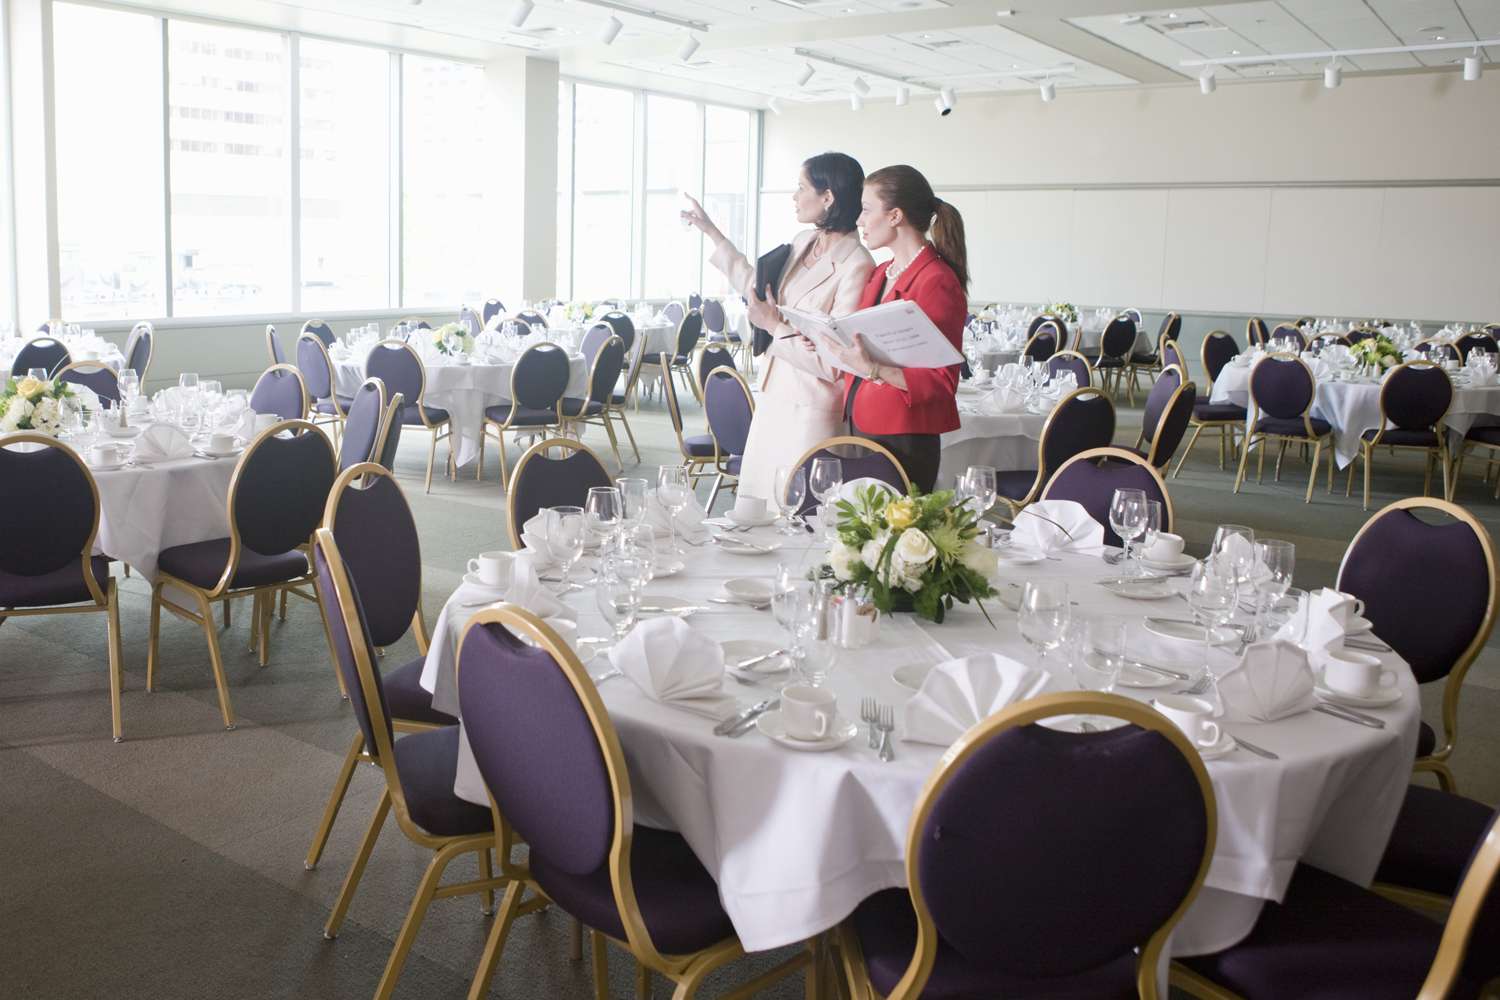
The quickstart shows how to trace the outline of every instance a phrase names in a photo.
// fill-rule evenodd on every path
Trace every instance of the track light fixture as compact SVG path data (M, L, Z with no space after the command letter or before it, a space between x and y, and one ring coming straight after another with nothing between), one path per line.
M694 54L700 48L700 43L697 38L690 34L685 38L678 51L678 56L680 61L686 62L691 59Z
M815 74L815 68L809 63L804 63L803 68L798 77L797 81L798 87L805 87L811 80Z
M510 25L516 28L522 27L536 6L531 0L520 0L513 6L510 18Z
M898 85L895 92L895 105L898 107L904 107L908 105L910 96L909 88L905 85Z
M1040 95L1043 102L1052 102L1056 96L1056 85L1050 81L1044 81L1040 86Z
M613 43L623 28L623 21L611 15L600 28L599 39L602 44L607 46Z
M782 112L782 106L779 98L772 96L767 99L767 107L772 113L779 116Z
M1481 79L1483 69L1477 46L1473 54L1464 58L1463 65L1463 79L1468 82L1474 82Z
M934 99L934 106L940 116L948 116L953 111L953 104L951 88L943 88Z
M1342 69L1336 57L1324 68L1324 87L1327 89L1335 89L1339 87L1341 83Z
M853 111L857 112L861 111L864 105L864 99L858 92L850 94L850 104Z
M952 87L943 87L940 91L940 95L945 105L950 113L956 104L956 93Z
M1211 67L1200 74L1199 79L1200 90L1203 95L1213 94L1216 89L1216 77Z

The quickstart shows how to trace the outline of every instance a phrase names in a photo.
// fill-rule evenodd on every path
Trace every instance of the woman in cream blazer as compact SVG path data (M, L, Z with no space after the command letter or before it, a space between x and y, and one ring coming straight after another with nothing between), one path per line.
M798 222L814 226L793 238L791 252L777 287L764 303L754 294L755 265L726 239L695 200L682 216L715 243L711 262L746 299L751 323L770 332L773 339L762 360L761 388L739 475L738 494L773 500L775 470L790 466L816 443L841 432L843 393L838 377L781 318L776 305L839 317L855 311L874 262L860 241L854 222L859 216L864 174L858 162L845 154L829 152L812 157L803 163L793 200Z

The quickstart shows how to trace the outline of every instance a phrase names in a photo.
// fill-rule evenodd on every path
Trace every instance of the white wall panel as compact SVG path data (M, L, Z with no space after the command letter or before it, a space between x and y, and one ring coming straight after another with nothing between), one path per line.
M1405 188L1386 190L1380 246L1382 260L1371 293L1374 314L1400 316L1408 314L1492 320L1500 318L1500 254L1495 245L1500 229L1500 188ZM1433 309L1416 310L1430 303Z
M1268 222L1273 191L1265 188L1222 189L1178 189L1167 192L1162 297L1161 305L1176 311L1231 311L1260 312L1264 302Z
M1119 303L1126 306L1161 303L1168 191L1161 189L1093 189L1074 191L1069 269L1053 295L1076 303Z
M999 300L1039 302L1060 296L1066 297L1072 234L1073 192L1069 190L1045 190L1031 192L995 191L989 192L990 232L985 235L991 262L986 271L976 273L974 284L976 297Z
M1272 316L1311 313L1368 318L1377 311L1375 300L1388 293L1378 287L1382 280L1381 224L1386 188L1308 189L1285 188L1271 192L1271 214L1265 272L1265 314ZM1410 315L1431 315L1419 309Z
M951 192L938 190L937 195L958 209L963 219L969 270L971 275L970 294L976 298L985 296L977 277L981 275L992 275L995 269L993 247L991 237L994 227L989 206L989 193L981 191L969 191Z

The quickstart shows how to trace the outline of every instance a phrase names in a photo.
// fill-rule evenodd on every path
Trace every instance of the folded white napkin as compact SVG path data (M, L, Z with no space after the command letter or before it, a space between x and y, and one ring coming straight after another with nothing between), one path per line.
M525 550L531 557L530 561L534 570L543 570L556 564L547 541L546 527L549 519L555 519L556 515L549 508L543 508L522 524L521 537Z
M186 458L192 456L194 449L189 437L179 428L171 424L157 423L148 427L136 441L134 455L136 460L146 462L155 462Z
M904 706L903 740L948 746L975 724L1007 706L1040 695L1052 685L1051 674L997 654L981 654L941 662L929 672L918 691Z
M506 602L520 606L543 618L561 618L571 621L576 620L576 612L540 583L535 566L535 554L527 550L517 554L513 562L511 582L504 596Z
M718 643L673 615L646 620L638 624L609 653L611 664L619 669L653 700L717 720L728 719L737 709L738 701L723 692L724 670L723 650Z
M1010 540L1013 545L1051 555L1065 553L1101 554L1103 548L1103 526L1096 522L1084 507L1075 500L1042 500L1025 508L1016 516Z
M978 404L979 411L988 415L996 415L1008 413L1021 413L1025 407L1025 395L1007 386L992 391L985 395Z
M253 409L246 407L241 413L231 432L235 437L247 442L255 436L255 428L254 428L256 413Z
M1476 368L1470 368L1470 387L1489 387L1497 384L1497 376L1496 372L1486 369Z
M1319 358L1313 357L1304 359L1316 382L1317 381L1324 381L1331 377L1332 371L1331 367Z
M1351 596L1330 588L1322 588L1303 596L1293 616L1277 633L1277 638L1295 638L1301 634L1303 647L1311 653L1321 653L1332 648L1342 648L1343 639L1357 615L1356 600Z
M1218 679L1218 685L1226 716L1240 721L1273 722L1311 709L1315 705L1314 681L1306 652L1290 642L1280 639L1249 644L1245 649L1237 665Z
M706 511L695 495L690 493L688 503L675 517L677 535L689 538L701 537L706 534L707 530L703 523L706 516ZM650 524L657 536L665 536L669 534L669 525L673 519L667 509L658 501L656 490L649 490L645 507L645 523Z

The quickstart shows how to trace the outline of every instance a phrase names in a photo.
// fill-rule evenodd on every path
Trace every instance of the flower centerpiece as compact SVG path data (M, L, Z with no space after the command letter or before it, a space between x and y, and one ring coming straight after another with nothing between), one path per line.
M567 319L574 324L583 324L589 322L598 310L598 304L590 302L570 302L565 307L564 312Z
M1078 320L1078 314L1076 306L1067 302L1056 302L1046 306L1045 314L1054 316L1061 319L1070 324L1075 324Z
M832 543L818 575L835 579L835 589L866 588L879 611L909 610L926 619L940 623L955 601L965 604L995 595L989 581L997 566L995 553L978 542L978 513L955 499L952 491L939 491L924 495L914 488L909 496L898 496L882 486L872 484L857 489L852 499L840 499L833 505L839 539Z
M474 344L473 338L461 323L451 322L434 329L431 334L434 347L441 355L454 356L461 352L472 352Z
M1391 339L1383 334L1363 339L1354 344L1350 350L1357 364L1364 366L1372 366L1382 370L1393 368L1403 362L1404 355Z
M32 431L56 437L61 427L64 402L74 398L73 388L60 380L47 381L28 376L20 378L9 377L0 391L0 433L19 431Z

